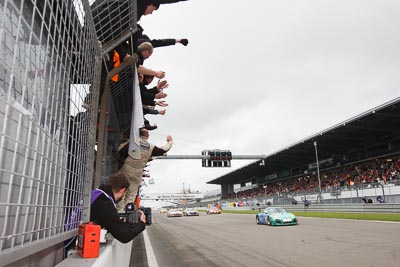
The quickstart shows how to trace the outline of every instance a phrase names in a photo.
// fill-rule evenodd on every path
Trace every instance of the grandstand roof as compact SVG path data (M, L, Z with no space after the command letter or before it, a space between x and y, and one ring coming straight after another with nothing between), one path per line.
M370 149L379 153L379 148L387 145L387 143L392 142L399 144L400 138L400 97L395 99L336 125L279 150L266 156L264 165L261 164L261 160L254 162L206 183L211 184L228 184L244 182L254 177L265 176L276 173L282 170L292 168L296 166L307 165L315 162L315 154L314 141L317 141L318 154L319 160L330 158L334 155L345 155L357 153L366 149ZM379 156L379 154L375 155L369 155L370 157ZM395 150L399 151L398 146Z

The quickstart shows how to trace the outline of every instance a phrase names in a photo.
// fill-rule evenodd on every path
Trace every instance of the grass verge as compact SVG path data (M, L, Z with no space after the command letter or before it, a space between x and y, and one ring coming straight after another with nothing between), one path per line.
M298 211L292 213L300 217L308 217L331 218L343 219L364 220L388 221L400 222L400 214L392 214L360 213L350 213L328 212L314 212L308 211L306 212ZM257 214L260 212L257 210L223 210L222 213L245 214ZM206 210L198 210L204 212Z

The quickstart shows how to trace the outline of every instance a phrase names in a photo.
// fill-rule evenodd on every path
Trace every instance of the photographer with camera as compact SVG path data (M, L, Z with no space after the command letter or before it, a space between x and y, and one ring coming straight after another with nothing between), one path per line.
M91 203L90 220L95 222L106 229L116 239L123 243L128 243L145 229L146 221L145 214L140 209L138 212L139 217L138 222L134 223L128 222L123 222L120 217L116 208L116 204L123 198L130 184L124 173L118 172L109 177L106 184L102 184L99 188L92 190Z

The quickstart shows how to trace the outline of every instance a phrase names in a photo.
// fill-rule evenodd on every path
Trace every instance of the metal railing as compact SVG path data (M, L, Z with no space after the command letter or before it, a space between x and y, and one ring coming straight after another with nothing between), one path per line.
M248 206L255 206L257 202L263 205L269 202L278 205L289 205L296 200L299 203L306 199L313 203L332 204L354 204L363 202L362 198L366 196L370 198L375 202L377 202L376 198L379 196L383 198L385 203L400 203L400 180L395 180L387 183L388 184L376 183L361 184L352 186L333 187L329 189L324 189L321 195L321 199L319 199L319 190L317 189L311 191L291 192L271 195L261 194L251 197L237 197L221 200L225 203L234 202L242 202Z
M138 57L134 53L133 35L138 31L136 22L138 11L136 0L117 1L113 0L1 0L0 5L0 212L0 266L11 263L17 265L20 260L52 246L58 246L71 237L76 236L79 223L90 221L90 191L119 167L114 157L119 143L119 131L131 128L135 66ZM116 48L126 47L131 57L123 59L119 66L114 65L112 53ZM115 75L119 75L118 83L110 81Z
M393 203L387 204L344 204L340 205L336 204L312 204L307 207L303 205L289 205L283 206L286 210L291 211L308 211L331 212L341 212L364 213L400 213L400 204L391 204Z
M379 204L345 204L315 204L315 203L308 206L302 204L294 205L287 204L279 205L274 206L279 206L290 212L302 211L319 212L340 212L363 213L395 213L400 214L400 204L389 203ZM261 210L268 207L264 205L256 206L232 207L226 206L222 209L231 210ZM203 207L207 205L202 204Z

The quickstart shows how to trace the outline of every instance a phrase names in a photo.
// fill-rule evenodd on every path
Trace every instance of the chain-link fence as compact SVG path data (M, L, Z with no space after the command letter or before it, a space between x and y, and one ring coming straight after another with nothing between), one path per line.
M89 221L89 200L92 184L95 155L96 125L99 93L97 89L101 66L101 52L96 35L88 1L76 0L0 0L0 193L0 265L6 264L50 246L61 242L75 235L79 221Z

